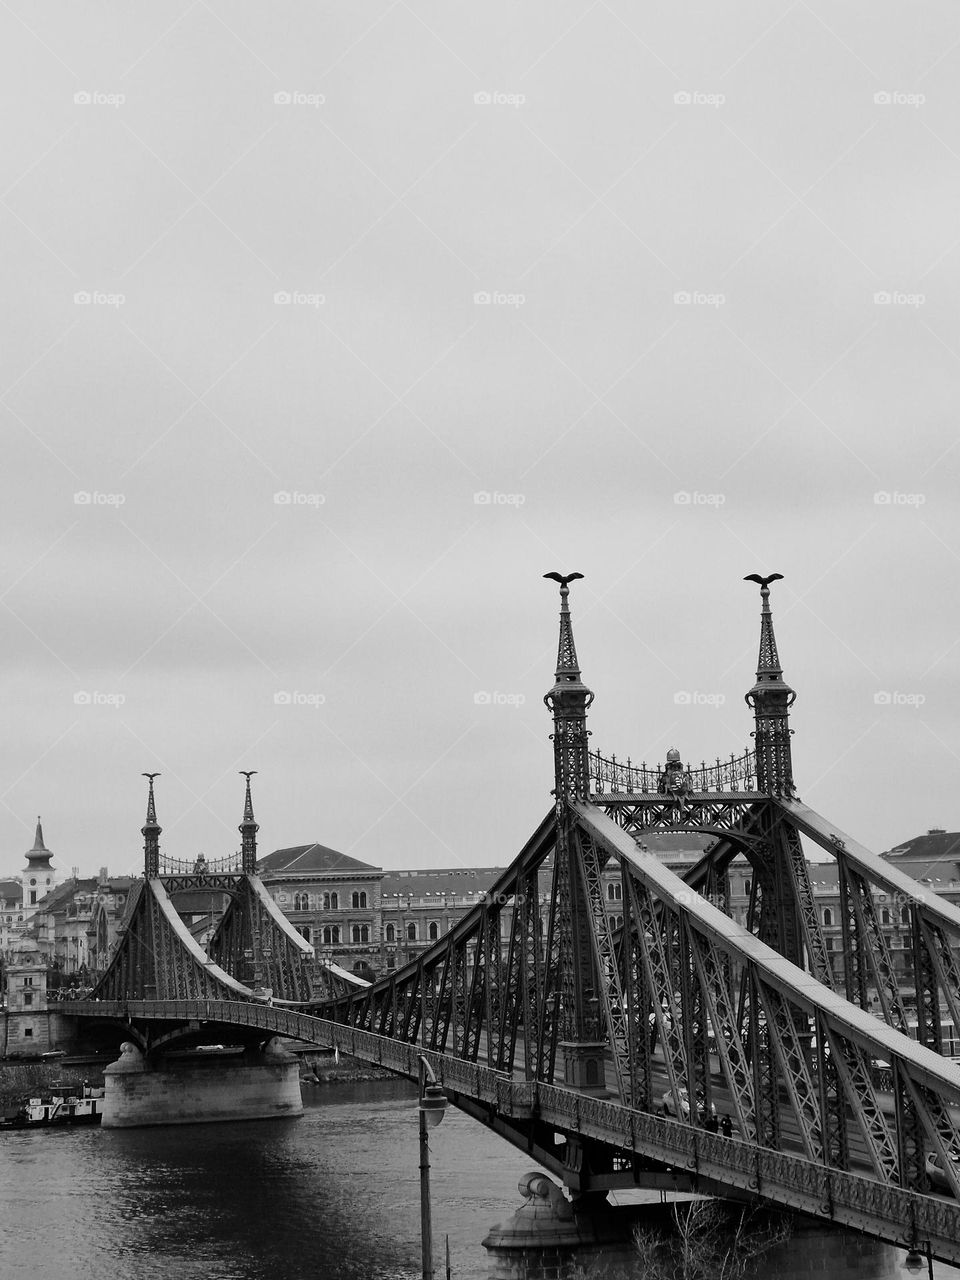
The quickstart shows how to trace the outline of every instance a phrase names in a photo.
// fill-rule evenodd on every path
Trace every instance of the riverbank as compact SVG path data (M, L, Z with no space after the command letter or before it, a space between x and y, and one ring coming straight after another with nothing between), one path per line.
M372 1082L382 1080L394 1080L398 1077L388 1070L364 1063L346 1055L341 1055L338 1061L331 1056L323 1054L302 1054L301 1084L310 1085L320 1085L340 1083Z

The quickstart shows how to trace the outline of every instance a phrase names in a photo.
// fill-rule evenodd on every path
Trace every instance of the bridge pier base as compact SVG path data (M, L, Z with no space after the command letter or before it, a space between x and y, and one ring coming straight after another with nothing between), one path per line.
M544 1174L530 1173L521 1180L519 1188L526 1201L509 1220L492 1228L482 1243L490 1256L489 1273L491 1280L572 1280L596 1275L615 1280L643 1275L644 1280L662 1280L675 1274L676 1257L651 1242L655 1237L680 1239L672 1204L612 1206L601 1192L568 1202L559 1186ZM832 1280L901 1280L905 1251L865 1235L804 1216L787 1214L771 1215L761 1213L746 1229L754 1238L744 1243L752 1247L764 1232L769 1232L771 1242L759 1250L742 1272L744 1280L773 1275L779 1280L811 1280L812 1275L827 1275ZM708 1268L711 1251L719 1258L736 1240L741 1204L727 1201L700 1202L718 1206L723 1216L711 1226L692 1223L686 1244ZM639 1249L633 1234L639 1230L649 1243ZM782 1223L786 1224L786 1238L777 1239Z
M102 1127L135 1127L300 1116L303 1110L299 1081L300 1068L297 1059L272 1041L262 1053L248 1052L236 1057L195 1055L188 1058L166 1058L152 1064L133 1043L123 1044L120 1059L104 1068L105 1090Z

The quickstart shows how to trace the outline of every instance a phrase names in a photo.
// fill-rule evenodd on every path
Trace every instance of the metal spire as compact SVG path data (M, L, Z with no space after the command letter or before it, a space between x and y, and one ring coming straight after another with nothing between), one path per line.
M154 793L154 779L161 775L157 773L142 773L148 780L149 786L146 819L145 824L141 830L144 840L144 874L147 879L159 877L159 837L162 830L157 821Z
M46 851L42 830L40 814L38 815L36 828L35 839L33 849L40 851Z
M543 576L559 583L561 603L558 653L555 683L543 700L554 716L555 792L558 802L569 796L585 799L589 792L589 768L587 744L586 713L594 698L593 692L583 684L576 651L568 599L570 582L584 577L580 572L564 575L552 571Z
M243 818L239 828L242 838L241 867L243 874L256 875L257 851L256 834L259 828L254 816L251 792L251 777L258 771L238 771L246 780L246 785Z
M755 712L755 738L757 758L757 782L760 790L782 795L792 795L794 791L790 742L789 711L797 694L784 680L778 652L769 600L771 583L783 578L783 574L775 573L764 577L757 574L747 575L743 580L759 583L761 591L761 629L756 682L744 699Z

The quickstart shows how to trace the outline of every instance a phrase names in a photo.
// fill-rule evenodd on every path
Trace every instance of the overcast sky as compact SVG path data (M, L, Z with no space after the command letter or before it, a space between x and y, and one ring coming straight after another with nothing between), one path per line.
M674 744L693 761L745 748L753 722L741 699L755 673L760 598L744 573L784 573L772 596L785 675L796 690L794 756L800 797L873 848L885 849L932 826L960 829L960 544L957 413L960 343L960 11L954 3L670 3L407 0L319 4L213 0L142 5L5 0L0 11L3 116L0 545L0 875L19 871L38 811L59 869L138 871L146 771L155 771L164 850L179 857L232 854L243 803L238 769L253 769L261 851L316 840L383 867L508 863L551 804L550 720L541 702L555 667L557 596L544 571L584 572L571 594L596 746L653 762Z

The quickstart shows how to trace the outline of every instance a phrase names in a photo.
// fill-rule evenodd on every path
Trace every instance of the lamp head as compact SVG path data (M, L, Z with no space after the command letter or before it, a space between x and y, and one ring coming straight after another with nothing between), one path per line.
M924 1258L916 1248L910 1248L905 1259L904 1266L907 1271L915 1274L921 1271L924 1266Z
M433 1082L428 1082L424 1086L418 1107L423 1114L427 1125L432 1128L437 1126L442 1120L448 1101L441 1086Z

